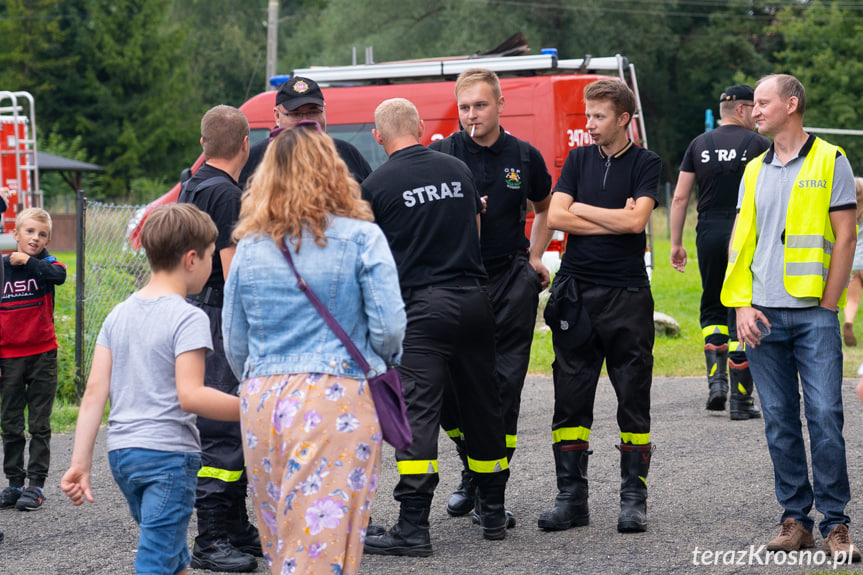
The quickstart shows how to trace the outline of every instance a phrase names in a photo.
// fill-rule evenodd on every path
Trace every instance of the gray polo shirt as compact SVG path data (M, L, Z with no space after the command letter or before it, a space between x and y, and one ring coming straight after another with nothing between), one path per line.
M784 245L783 241L788 205L793 185L815 140L815 135L810 135L808 140L796 156L783 165L776 156L772 144L763 159L763 165L759 173L755 194L756 216L756 247L751 267L753 278L752 304L773 308L800 308L817 306L819 302L818 298L797 298L788 293L784 284ZM830 212L845 209L856 209L856 194L853 173L849 162L844 155L838 155L835 163L830 204ZM741 180L737 205L738 213L742 205L746 182Z

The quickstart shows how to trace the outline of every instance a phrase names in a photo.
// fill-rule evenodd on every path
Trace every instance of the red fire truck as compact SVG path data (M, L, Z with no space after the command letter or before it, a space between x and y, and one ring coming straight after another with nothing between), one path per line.
M17 214L24 209L41 205L37 160L35 111L34 100L31 94L23 92L0 91L0 187L7 187L10 191L8 210L0 216L2 220L2 229L0 235L0 249L13 249L15 244L10 234L14 229Z
M629 127L631 139L646 147L644 123L634 65L621 55L599 58L559 59L555 50L543 51L541 55L458 58L331 67L319 67L294 70L293 74L313 79L322 87L326 103L327 131L331 136L349 141L357 147L374 168L387 160L383 150L373 139L374 110L386 98L405 97L416 105L425 124L424 145L442 138L459 129L454 83L458 74L469 68L480 67L494 70L501 78L501 85L506 104L501 120L504 129L536 146L543 154L552 177L556 182L568 153L573 147L591 144L584 113L583 88L590 82L608 75L618 76L634 90L638 107L636 117ZM252 144L266 138L274 124L275 91L268 91L253 97L240 107L250 122ZM130 242L138 247L140 225L148 212L156 206L177 201L180 189L179 182L172 190L146 207L130 227ZM563 233L557 233L551 249L562 250ZM271 78L274 86L286 81L290 76ZM193 173L204 161L202 155L191 168ZM532 213L528 220L528 231L532 221Z

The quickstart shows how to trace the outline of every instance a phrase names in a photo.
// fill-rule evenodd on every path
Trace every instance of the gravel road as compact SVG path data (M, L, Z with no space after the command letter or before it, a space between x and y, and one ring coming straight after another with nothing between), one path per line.
M599 383L591 441L590 478L591 525L556 533L541 532L535 524L540 513L549 508L556 492L550 433L553 391L550 377L530 377L525 385L519 442L507 494L507 505L519 522L503 542L483 541L480 529L467 518L450 518L444 511L446 500L458 481L459 464L451 443L442 435L440 460L441 482L431 515L433 556L429 558L364 557L361 573L368 575L435 574L711 574L715 573L780 574L832 570L832 564L817 564L821 556L814 553L804 565L788 565L790 557L777 556L767 565L766 553L757 549L775 535L781 511L774 498L772 472L761 420L737 422L705 412L706 386L704 378L658 378L654 380L652 439L657 446L649 478L648 533L623 535L616 532L619 474L614 392L606 379ZM100 434L94 466L96 504L74 508L57 487L71 455L72 435L54 436L52 469L46 489L45 509L37 512L0 511L0 525L7 537L0 545L0 575L91 575L132 573L138 531L111 477L104 449L104 436ZM863 457L863 409L853 392L854 380L844 380L846 418L845 433L853 498L847 510L852 519L863 517ZM393 524L399 512L391 494L397 477L391 448L385 448L379 493L372 512L376 523ZM852 537L863 545L863 529L851 525ZM722 552L717 560L704 552ZM267 573L262 559L258 573ZM190 575L208 573L189 569Z

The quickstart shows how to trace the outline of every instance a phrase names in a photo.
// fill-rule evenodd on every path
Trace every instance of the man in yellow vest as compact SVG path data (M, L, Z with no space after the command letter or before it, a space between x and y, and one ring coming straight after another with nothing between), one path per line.
M789 552L814 546L814 520L809 514L814 504L824 516L819 524L824 551L838 558L860 560L859 550L851 543L845 509L850 497L845 451L841 389L843 360L837 306L843 305L856 241L856 195L851 167L842 150L802 130L806 96L802 84L791 75L772 75L761 79L755 89L753 115L759 132L773 137L773 145L763 154L749 162L744 173L721 300L725 306L736 309L738 338L746 343L750 367L761 401L768 447L774 467L776 497L783 508L780 534L766 545L768 550ZM811 484L800 420L799 386L802 386L811 453L813 480Z

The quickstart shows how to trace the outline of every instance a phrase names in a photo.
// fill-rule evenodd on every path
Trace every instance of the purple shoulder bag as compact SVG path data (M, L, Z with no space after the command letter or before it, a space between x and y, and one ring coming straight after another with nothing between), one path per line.
M395 367L389 367L385 373L368 378L368 384L382 432L383 439L399 450L407 449L412 443L412 434L408 418L399 372ZM330 328L341 341L357 365L367 375L372 369L359 350L341 326L316 295L308 286L297 270L288 249L280 245L282 253L298 280L297 286L308 298Z

